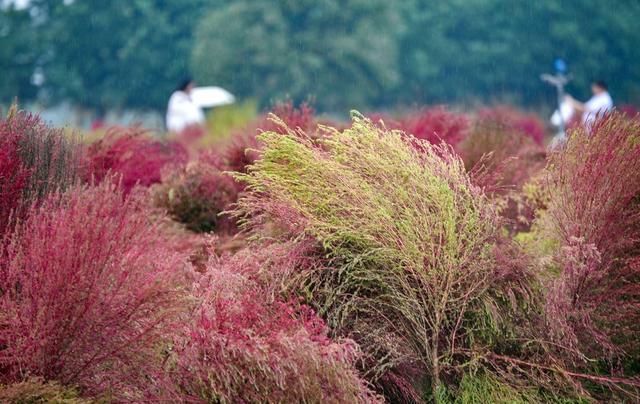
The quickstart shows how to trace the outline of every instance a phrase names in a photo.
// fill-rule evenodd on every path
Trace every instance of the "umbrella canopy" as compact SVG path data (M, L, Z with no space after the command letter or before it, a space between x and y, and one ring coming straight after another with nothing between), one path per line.
M229 92L223 88L212 86L208 86L206 87L197 87L192 89L190 96L192 102L202 108L207 108L231 104L235 102L235 97Z

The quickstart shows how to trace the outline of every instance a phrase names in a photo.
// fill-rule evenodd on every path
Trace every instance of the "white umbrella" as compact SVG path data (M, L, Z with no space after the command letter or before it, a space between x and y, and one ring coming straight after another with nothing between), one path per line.
M193 103L202 108L208 108L231 104L235 102L235 97L229 92L223 88L212 86L205 87L194 87L190 93L190 97Z

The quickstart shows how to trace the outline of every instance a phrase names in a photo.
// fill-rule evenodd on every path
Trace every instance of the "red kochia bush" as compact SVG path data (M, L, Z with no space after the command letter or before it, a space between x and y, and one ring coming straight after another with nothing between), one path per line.
M208 402L343 402L347 403L378 402L377 398L359 378L353 364L358 349L349 339L336 342L329 339L324 323L307 306L275 300L265 290L245 275L246 266L255 267L251 255L241 254L237 257L226 257L210 264L207 273L196 288L196 295L202 304L191 327L186 331L186 339L175 346L178 359L177 379L182 393L190 400Z
M480 109L477 113L477 119L481 121L489 121L498 123L517 132L521 132L533 140L536 144L541 145L544 143L545 133L544 125L536 114L529 114L509 106L496 106L498 107Z
M124 195L108 181L97 187L73 187L63 194L56 194L44 201L41 207L34 207L26 220L17 226L0 257L0 384L18 383L26 377L38 377L80 387L85 394L108 394L114 397L133 399L145 389L154 386L149 377L159 365L156 349L172 326L182 305L178 282L185 261L182 256L166 250L155 225L148 222L148 213L142 203Z
M162 169L166 166L172 164L185 164L189 156L183 145L177 142L164 142L153 138L143 129L139 127L131 127L127 128L113 128L109 130L104 138L97 141L88 148L89 175L99 182L111 173L115 173L121 176L121 182L126 194L136 185L147 186L160 182Z
M536 143L522 132L491 118L477 119L464 141L460 145L459 150L467 170L474 173L474 179L478 185L485 187L490 192L503 194L514 189L518 189L528 180L544 167L546 153L544 148Z
M317 123L315 115L315 110L306 102L301 104L296 108L291 101L279 103L278 102L270 112L277 116L291 128L298 128L306 132L310 131L314 131ZM275 131L279 133L283 133L282 127L269 119L268 114L262 117L259 127L262 131Z
M3 120L1 128L2 132L0 135L0 235L4 234L4 231L8 224L10 216L19 205L21 198L22 192L26 185L29 178L30 170L24 166L18 154L19 142L19 137L14 133L6 133L6 125Z
M449 144L455 148L464 137L465 133L469 126L469 121L465 115L455 113L448 110L443 106L436 106L415 111L400 118L400 128L407 133L414 135L416 138L428 141L434 145L443 141Z
M455 148L464 138L469 127L469 120L466 115L453 112L449 110L444 106L434 106L436 107L423 108L414 110L394 118L383 114L373 114L369 117L375 122L382 120L387 128L391 129L400 130L413 136L418 139L425 140L433 144L438 144L444 141Z
M477 118L472 127L458 149L467 169L471 173L475 184L480 186L499 204L501 216L507 219L506 225L511 232L527 231L533 219L533 211L530 204L522 195L523 186L544 168L546 153L544 147L538 144L524 132L506 124L501 120L489 115Z
M20 111L14 105L5 119L0 119L0 236L6 231L11 217L15 220L22 217L26 210L31 204L40 200L52 191L69 186L77 180L81 168L80 149L73 139L65 137L62 132L48 127L35 115Z
M230 171L239 172L246 172L246 168L254 162L258 157L257 149L259 148L259 144L256 138L257 133L257 129L248 129L245 131L234 135L230 143L223 152L223 159L225 167Z
M154 201L156 205L166 209L170 216L176 220L185 224L188 229L199 232L209 232L215 230L219 232L230 233L235 231L234 221L227 216L221 216L220 213L230 209L232 204L237 201L237 185L232 177L221 172L217 168L202 161L193 161L183 167L164 173L162 183L153 188Z
M550 192L546 222L551 235L561 246L555 259L562 272L555 279L549 293L548 306L553 327L563 343L592 355L615 352L639 350L640 314L640 196L640 122L615 113L599 120L589 129L579 128L571 132L565 148L553 154L549 162L547 179Z
M635 105L629 104L624 104L626 105L619 106L617 109L626 116L630 118L636 118L640 115L640 111Z

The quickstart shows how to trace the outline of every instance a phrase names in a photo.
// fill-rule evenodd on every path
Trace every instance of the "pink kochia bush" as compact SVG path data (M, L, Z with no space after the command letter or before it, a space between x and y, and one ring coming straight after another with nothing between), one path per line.
M539 144L526 132L509 121L510 117L502 108L493 110L483 110L475 120L467 136L460 146L460 152L468 171L480 170L485 174L484 181L478 184L488 186L490 191L503 193L511 189L520 187L530 178L544 167L545 159L545 149Z
M0 238L10 224L10 220L14 221L23 217L29 206L59 188L63 189L77 181L81 168L81 151L73 139L65 137L62 131L47 127L37 116L18 110L14 105L6 118L0 118Z
M232 257L224 257L210 262L204 275L195 288L195 295L201 304L194 317L194 321L185 332L186 338L175 344L177 359L176 377L183 400L200 402L322 402L371 403L380 401L359 378L353 364L358 355L357 346L350 340L332 341L327 335L327 328L311 309L294 301L286 302L277 300L256 279L260 255L245 250Z
M591 358L598 358L630 354L640 357L640 213L640 121L615 113L596 122L590 130L580 128L571 132L565 148L551 155L546 176L549 192L548 210L540 219L545 235L556 242L555 264L560 271L553 279L549 292L548 305L551 329L562 343Z
M139 127L131 127L127 128L111 128L104 137L88 147L87 154L89 170L88 179L100 181L107 177L116 178L121 184L126 194L136 185L147 187L161 181L162 170L167 166L185 164L188 159L188 154L183 145L177 142L169 141L162 141L151 137L147 131ZM113 172L118 176L110 176Z
M511 117L502 109L486 110L477 116L466 137L461 143L458 148L467 169L471 173L475 184L482 187L499 206L501 215L507 219L507 226L513 232L528 230L533 220L533 209L529 206L531 201L524 198L522 192L524 187L544 168L546 161L546 152L543 146L537 143L523 130L507 120L504 116Z
M188 163L184 166L169 171L163 174L162 183L154 187L152 192L155 205L166 209L171 217L179 222L184 223L188 229L198 232L205 232L216 231L220 233L232 233L235 229L234 221L227 216L222 216L221 213L231 208L232 204L237 200L238 186L232 177L223 173L218 167L207 163L208 158L203 158Z
M640 114L640 110L634 105L630 104L626 104L618 107L616 108L623 114L629 118L633 118L636 119L638 118Z
M514 131L523 133L538 145L543 145L545 137L545 130L544 125L537 115L526 113L510 106L496 106L498 107L480 109L477 113L477 119L481 120L486 120L498 123Z
M79 398L77 392L72 388L61 386L54 381L45 382L40 378L31 378L24 381L6 386L0 386L0 402L5 403L45 403L68 404L91 404L93 400Z
M109 181L97 187L75 185L62 194L54 194L32 210L26 220L18 225L11 238L7 240L0 257L0 384L18 383L28 377L38 377L70 386L78 386L85 395L103 395L122 400L140 399L145 391L155 389L154 377L160 369L160 351L168 333L174 329L178 314L185 308L180 287L186 266L184 257L168 250L155 225L148 222L149 211L136 198L123 196L116 186Z
M469 119L464 115L455 113L448 110L443 106L439 106L417 111L415 113L406 115L402 120L402 129L406 132L414 136L419 139L425 140L435 144L444 141L455 148L464 137L465 133L469 126Z
M11 214L19 206L23 189L26 187L30 172L28 168L24 166L18 152L19 146L19 136L13 132L7 130L8 122L2 121L0 128L1 129L0 138L0 235L4 233L4 229L7 227Z
M432 107L418 109L403 114L396 118L386 117L384 115L374 116L374 122L382 118L387 128L400 130L413 136L418 139L427 141L433 144L437 144L444 142L455 148L464 138L470 124L469 120L466 115L453 112L443 106Z

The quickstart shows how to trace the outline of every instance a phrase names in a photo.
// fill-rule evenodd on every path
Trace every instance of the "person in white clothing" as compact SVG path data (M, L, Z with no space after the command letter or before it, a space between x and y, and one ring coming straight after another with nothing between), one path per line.
M167 109L166 122L167 130L175 132L180 132L186 128L193 125L202 125L206 119L200 106L193 102L190 96L191 90L194 88L195 84L191 78L183 81L179 87L172 94L169 100Z
M581 113L582 123L588 126L599 116L612 110L613 108L613 102L608 90L607 84L603 81L594 81L591 86L593 96L585 103L582 103L567 95L567 100L572 104L577 113Z

